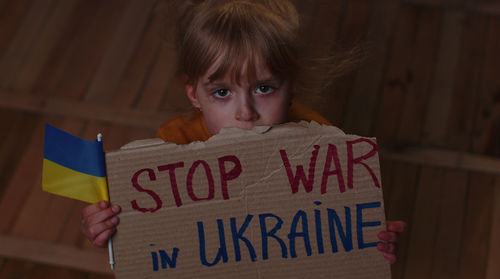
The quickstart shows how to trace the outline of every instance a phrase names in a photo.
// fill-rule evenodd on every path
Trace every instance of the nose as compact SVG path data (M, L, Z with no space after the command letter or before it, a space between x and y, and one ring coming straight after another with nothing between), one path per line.
M242 96L238 105L235 116L236 120L240 121L253 122L257 121L259 119L259 115L250 97L246 96Z

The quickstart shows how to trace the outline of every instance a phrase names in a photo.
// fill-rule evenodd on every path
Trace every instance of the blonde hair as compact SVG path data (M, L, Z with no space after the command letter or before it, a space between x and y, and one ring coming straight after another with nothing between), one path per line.
M329 85L333 79L352 67L357 57L357 51L350 51L348 55L340 55L312 58L308 56L305 46L299 43L299 16L293 4L286 0L206 0L204 1L185 1L177 7L179 16L175 19L178 28L176 40L178 55L178 72L188 77L187 83L194 84L199 80L216 61L220 61L216 70L209 78L215 80L223 77L229 73L232 80L239 82L242 67L246 65L247 80L254 80L256 76L256 63L263 62L274 75L284 80L289 80L293 88L302 92L317 91L321 88Z

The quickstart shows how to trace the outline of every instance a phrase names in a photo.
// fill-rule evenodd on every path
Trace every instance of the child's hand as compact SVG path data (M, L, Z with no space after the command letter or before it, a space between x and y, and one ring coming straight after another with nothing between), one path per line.
M88 206L82 210L81 219L81 228L86 237L91 241L94 246L101 247L105 247L109 238L116 232L116 226L119 222L117 215L121 210L119 206L114 204L110 206L108 202L104 201L99 202Z
M399 233L405 232L407 229L407 224L402 221L387 221L386 223L387 227L387 231L382 231L378 233L378 237L381 242L377 245L377 249L382 252L384 257L392 264L396 263L397 258L395 253L396 251L396 244L399 239Z

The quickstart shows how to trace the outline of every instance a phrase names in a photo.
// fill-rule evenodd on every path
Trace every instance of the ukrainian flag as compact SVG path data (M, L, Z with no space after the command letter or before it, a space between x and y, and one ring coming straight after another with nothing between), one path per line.
M98 141L89 141L76 137L46 123L43 167L42 182L42 189L47 192L62 196L80 200L91 203L95 203L101 200L109 200L108 195L102 142Z

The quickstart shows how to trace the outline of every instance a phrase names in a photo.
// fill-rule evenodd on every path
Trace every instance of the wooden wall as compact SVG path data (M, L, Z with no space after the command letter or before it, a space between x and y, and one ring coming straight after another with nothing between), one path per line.
M304 25L303 39L323 55L358 45L366 47L367 57L357 69L341 77L317 97L301 96L302 101L318 111L346 132L378 137L381 148L381 162L387 218L407 221L411 227L402 237L398 253L400 260L393 268L393 278L500 278L500 77L500 2L491 0L295 0ZM105 150L116 149L129 141L154 136L156 127L173 115L189 107L186 98L179 93L180 85L175 78L174 52L162 41L165 36L164 3L154 0L0 0L0 180L0 278L112 278L107 262L106 251L91 247L79 231L80 211L85 204L44 193L40 189L44 123L48 122L87 139L92 139L99 131L105 135Z

